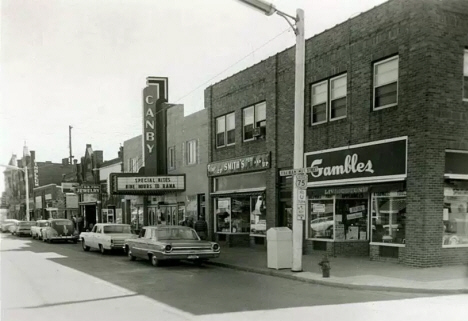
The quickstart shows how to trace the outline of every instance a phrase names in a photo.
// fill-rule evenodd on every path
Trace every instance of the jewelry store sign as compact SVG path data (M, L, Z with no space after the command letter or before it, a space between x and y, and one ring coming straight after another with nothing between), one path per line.
M213 176L230 174L261 170L270 168L270 153L266 153L239 158L216 162L208 164L207 168L208 176Z
M99 194L100 192L100 186L98 185L81 185L76 187L76 193L83 194Z
M167 192L174 192L185 191L186 187L185 184L185 175L176 175L154 176L136 176L133 174L110 174L110 189L112 194L132 194L136 195L159 194Z

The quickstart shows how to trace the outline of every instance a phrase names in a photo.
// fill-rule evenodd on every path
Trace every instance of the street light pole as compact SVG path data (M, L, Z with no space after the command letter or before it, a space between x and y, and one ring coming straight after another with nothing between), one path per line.
M305 46L304 23L304 12L301 8L296 10L296 18L276 9L274 5L263 0L238 0L243 3L260 11L269 16L276 13L284 18L292 28L296 35L295 62L295 97L294 130L294 140L293 165L295 169L304 168L303 163L304 155L303 151L304 147L304 90L305 68ZM297 175L293 175L293 241L292 252L293 256L292 269L293 273L302 271L303 224L304 216L298 214L298 198Z
M7 168L21 171L25 173L25 184L26 204L26 220L28 221L30 220L29 203L29 184L28 169L27 165L23 168L18 167L16 166L8 165L4 165L0 164L0 167L4 167Z

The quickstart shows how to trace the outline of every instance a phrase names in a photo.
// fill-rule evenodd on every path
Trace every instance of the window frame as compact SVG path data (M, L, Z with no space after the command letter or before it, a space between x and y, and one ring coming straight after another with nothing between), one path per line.
M167 161L168 170L175 170L176 168L176 159L175 146L172 146L168 148L168 163ZM173 156L173 161L171 165L171 162L171 156Z
M196 165L198 162L198 144L197 139L191 139L193 140L186 141L185 145L186 151L186 165ZM193 151L194 155L191 155L190 146L193 146ZM193 162L190 162L191 156L193 156Z
M329 79L328 89L329 93L329 115L328 119L330 122L342 119L347 118L347 107L348 99L347 101L348 87L348 81L347 72L333 77ZM331 85L332 81L336 80L343 77L347 78L346 79L345 84L345 95L334 99L332 99L332 87ZM345 98L346 102L345 109L345 115L343 116L332 118L332 101L335 100L342 99L340 98Z
M466 94L465 91L465 81L467 81L468 83L468 48L466 48L464 49L463 62L463 70L462 89L462 100L466 102L468 102L468 91ZM465 74L465 70L466 68L466 72Z
M373 65L373 71L372 76L373 74L372 83L373 88L372 103L373 111L381 110L384 109L396 106L398 105L399 87L399 56L398 54L379 61L374 62ZM375 105L375 99L376 89L393 83L394 82L390 82L380 86L376 87L376 81L375 83L376 73L376 67L385 63L392 61L393 60L397 60L397 65L398 63L397 69L396 90L396 102L390 104L377 107Z
M216 148L221 148L229 146L235 145L235 131L236 127L235 120L235 112L230 112L232 113L225 114L221 116L215 118L215 142ZM228 139L227 118L232 115L234 118L234 128L230 130L234 130L234 142L232 143L228 143ZM224 144L222 145L218 145L218 134L221 134L221 132L218 132L218 120L220 120L223 119L224 125Z
M245 129L246 125L245 118L245 111L248 109L253 108L253 129L257 128L256 124L259 122L265 122L265 126L258 126L260 128L265 127L265 137L266 135L266 127L267 115L266 109L267 107L266 100L264 100L259 102L252 105L247 106L242 109L242 141L245 142L255 141L257 137L253 136L253 137L249 139L245 139ZM257 120L257 116L258 113L256 108L262 105L266 106L265 107L265 118L261 120Z
M310 99L311 105L310 109L311 113L310 118L310 122L311 126L313 126L323 124L328 122L329 94L329 80L327 79L315 83L310 85L311 91L311 95ZM326 92L325 107L325 120L323 121L317 122L313 122L314 108L314 106L319 106L317 105L323 104L322 103L314 105L313 102L313 96L314 96L313 92L313 88L316 86L323 85L321 84L326 84L327 88L326 87L327 94Z

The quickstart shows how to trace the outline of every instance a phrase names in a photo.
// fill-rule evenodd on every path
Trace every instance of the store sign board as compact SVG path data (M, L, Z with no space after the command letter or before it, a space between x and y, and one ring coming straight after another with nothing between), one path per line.
M168 78L160 77L148 77L148 86L144 88L143 93L143 155L145 170L148 173L157 173L157 160L156 125L156 104L159 99L164 99L166 102L168 98Z
M100 185L96 185L84 184L76 187L76 192L80 194L99 194L100 192Z
M153 176L144 176L133 174L126 174L112 173L109 177L111 184L110 188L112 194L135 194L140 195L157 194L163 192L170 192L185 191L185 175L175 175Z
M373 181L397 179L402 179L406 178L407 168L407 136L398 138L356 145L309 153L305 153L305 165L313 170L309 175L309 182L314 186L332 182L337 183L349 181Z
M216 162L208 164L207 168L208 176L213 176L230 174L261 170L270 168L270 153L263 153L265 154L260 154L228 160Z
M39 169L36 163L34 161L33 171L34 187L39 187Z

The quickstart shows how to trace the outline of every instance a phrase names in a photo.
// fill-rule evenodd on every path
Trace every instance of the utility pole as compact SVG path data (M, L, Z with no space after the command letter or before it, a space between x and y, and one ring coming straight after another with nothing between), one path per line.
M70 124L69 126L69 163L70 165L73 164L72 146L72 144L71 131L73 127Z

